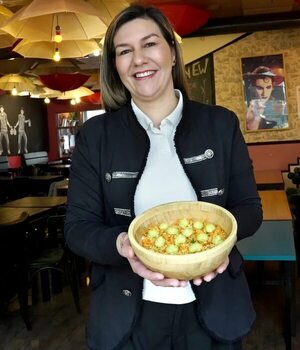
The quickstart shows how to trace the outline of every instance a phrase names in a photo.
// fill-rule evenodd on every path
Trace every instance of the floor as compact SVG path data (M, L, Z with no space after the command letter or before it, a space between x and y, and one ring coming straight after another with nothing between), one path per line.
M83 310L80 315L76 313L69 287L65 287L64 292L54 296L50 302L43 303L41 302L31 307L31 313L33 320L33 331L27 331L20 316L16 302L12 302L10 306L10 311L5 319L0 320L0 350L82 350L87 349L85 345L85 321L87 317L87 308L89 297L89 291L87 287L81 288L81 305ZM276 286L252 286L251 290L257 313L257 319L252 332L244 341L244 350L285 350L285 345L283 335L283 296L280 287ZM300 277L297 280L297 336L292 339L293 350L300 350Z

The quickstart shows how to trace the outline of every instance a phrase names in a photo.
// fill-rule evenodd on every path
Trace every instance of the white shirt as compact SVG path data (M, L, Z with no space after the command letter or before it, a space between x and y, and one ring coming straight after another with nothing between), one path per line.
M174 137L177 126L182 116L183 102L182 93L178 90L174 90L179 100L177 105L172 113L161 121L160 128L156 128L150 118L137 107L132 99L131 103L133 110L136 115L139 122L146 131L150 140L150 149L144 171L137 186L134 199L134 206L135 214L137 215L155 206L169 202L189 200L190 201L197 200L196 194L184 170L176 153L174 142ZM192 290L190 283L185 287L164 287L156 286L148 280L144 280L143 299L151 301L172 304L181 304L188 303L195 300L195 296Z

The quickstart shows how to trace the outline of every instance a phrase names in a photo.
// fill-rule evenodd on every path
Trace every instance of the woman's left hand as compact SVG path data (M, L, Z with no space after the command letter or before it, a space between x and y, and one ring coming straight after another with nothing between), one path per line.
M223 273L227 268L229 264L229 257L226 258L226 259L215 271L211 272L204 276L193 279L193 283L198 286L204 281L206 282L210 282L212 280L219 274Z

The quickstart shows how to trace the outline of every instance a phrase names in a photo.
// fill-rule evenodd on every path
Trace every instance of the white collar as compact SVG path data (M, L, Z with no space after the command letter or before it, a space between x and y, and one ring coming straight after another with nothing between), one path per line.
M177 126L182 116L183 103L183 99L181 91L177 89L174 89L175 93L178 98L179 98L178 101L177 105L173 111L166 117L161 121L161 126L165 125L168 122L175 127ZM133 100L132 98L131 101L131 105L134 112L139 122L143 127L146 130L151 127L153 127L153 123L149 117L137 106Z

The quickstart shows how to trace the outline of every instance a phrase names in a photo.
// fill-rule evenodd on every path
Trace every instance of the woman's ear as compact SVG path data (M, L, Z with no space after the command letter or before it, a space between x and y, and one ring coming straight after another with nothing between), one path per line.
M172 47L171 51L172 49L172 66L175 66L176 62L176 55L174 47Z

